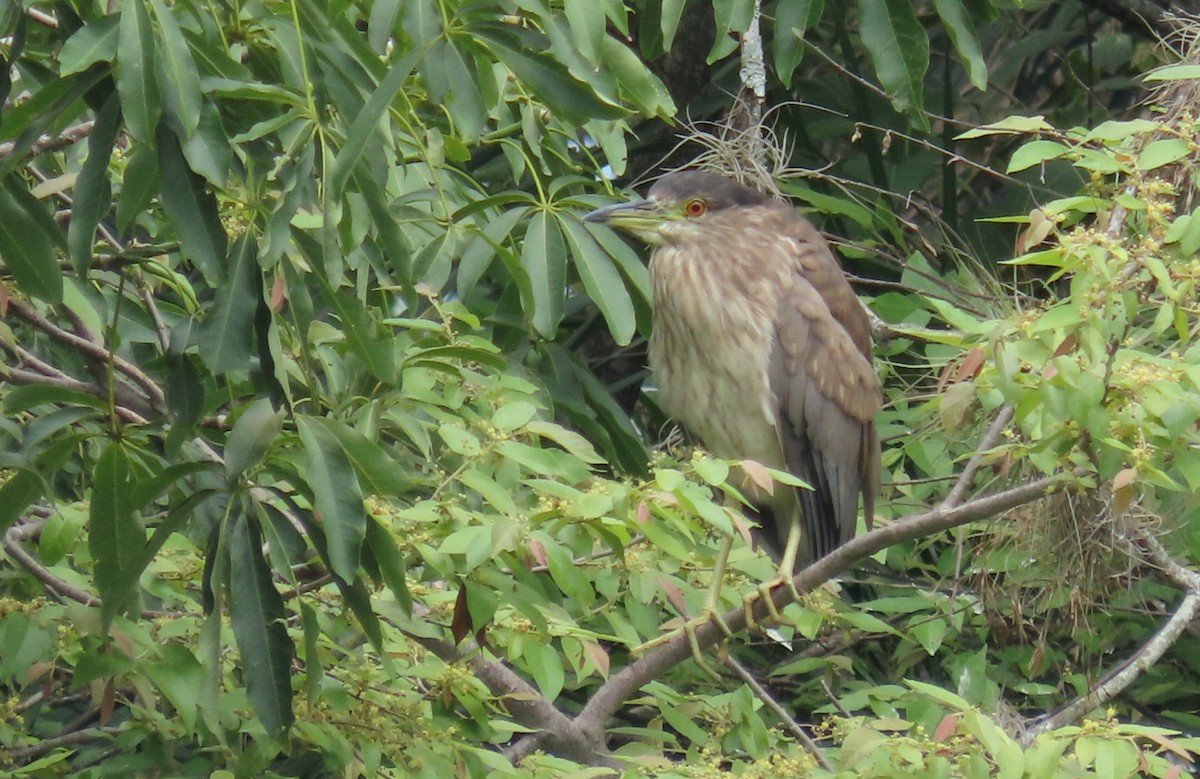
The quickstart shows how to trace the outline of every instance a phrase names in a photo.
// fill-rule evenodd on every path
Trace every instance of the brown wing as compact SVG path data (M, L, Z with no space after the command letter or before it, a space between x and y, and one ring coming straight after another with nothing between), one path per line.
M879 447L874 420L880 405L879 383L872 364L869 322L823 237L797 215L789 236L796 248L794 271L781 296L769 371L770 385L779 405L779 436L789 470L812 485L815 489L798 491L810 561L821 558L854 535L859 494L863 494L866 516L870 521L879 478Z

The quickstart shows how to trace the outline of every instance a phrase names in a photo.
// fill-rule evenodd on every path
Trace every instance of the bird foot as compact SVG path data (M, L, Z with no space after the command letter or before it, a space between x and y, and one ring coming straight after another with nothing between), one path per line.
M747 626L751 631L762 632L765 624L784 625L795 625L794 621L784 615L775 604L772 593L776 588L783 587L790 593L792 603L798 603L801 599L801 595L795 587L791 575L781 572L777 578L760 584L756 591L748 595L743 601L743 608ZM754 613L756 604L760 600L764 603L767 613L767 620L761 623Z
M732 636L732 632L717 610L706 608L700 616L684 620L682 626L632 648L630 652L634 657L638 657L655 648L671 641L682 633L686 635L696 664L705 674L715 679L720 677L704 659L697 634L697 630L710 622L716 625L723 635L723 639Z

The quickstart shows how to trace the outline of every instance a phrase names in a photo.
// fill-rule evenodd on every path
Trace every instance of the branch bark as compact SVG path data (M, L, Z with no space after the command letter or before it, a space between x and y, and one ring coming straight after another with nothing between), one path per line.
M507 666L477 656L468 660L480 678L495 695L510 698L513 715L520 723L536 730L504 751L515 763L540 748L580 762L609 767L620 765L606 751L604 737L608 722L626 700L659 675L693 655L688 636L682 632L615 674L597 690L574 719L561 712ZM856 538L799 572L792 581L799 594L810 592L850 568L861 559L893 545L989 517L1042 498L1068 477L1061 475L1037 478L1028 483L949 507L944 505L905 517ZM712 620L695 629L701 651L718 644L726 635ZM445 642L421 638L420 642L448 662L465 661L465 655ZM747 628L745 609L738 607L721 616L724 622L735 633ZM770 594L777 608L784 607L792 598L786 587L778 587ZM753 608L755 619L764 620L769 610L761 600Z

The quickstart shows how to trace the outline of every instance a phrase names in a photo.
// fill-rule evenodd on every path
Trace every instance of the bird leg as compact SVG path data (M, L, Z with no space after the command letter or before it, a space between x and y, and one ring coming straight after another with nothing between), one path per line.
M725 637L730 637L732 632L721 616L720 593L722 588L727 561L732 548L733 537L724 537L719 547L713 570L713 576L701 615L695 618L684 618L683 627L663 634L632 649L631 653L636 656L640 655L671 640L682 631L687 635L696 664L707 674L715 678L718 676L709 666L703 658L696 631L701 626L711 621L721 630Z
M743 601L743 605L747 626L753 630L760 630L761 626L753 614L755 602L761 599L765 604L770 621L779 624L789 624L791 621L785 617L775 605L770 592L780 585L787 588L794 602L799 602L802 598L792 581L803 535L800 522L791 522L787 542L779 563L777 578L760 584L756 592L751 594Z

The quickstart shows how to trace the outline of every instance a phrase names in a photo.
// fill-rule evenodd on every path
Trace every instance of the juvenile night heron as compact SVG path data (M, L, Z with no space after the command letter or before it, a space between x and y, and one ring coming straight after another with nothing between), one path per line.
M774 495L750 494L759 511L757 540L778 560L783 578L849 540L855 531L860 493L868 523L879 484L880 450L874 419L880 407L880 387L873 365L869 320L844 277L835 255L818 231L791 207L715 173L687 170L665 176L650 189L648 199L597 209L584 218L625 230L654 247L649 267L652 283L654 324L648 355L662 407L719 457L753 460L796 475L814 489L776 488Z

